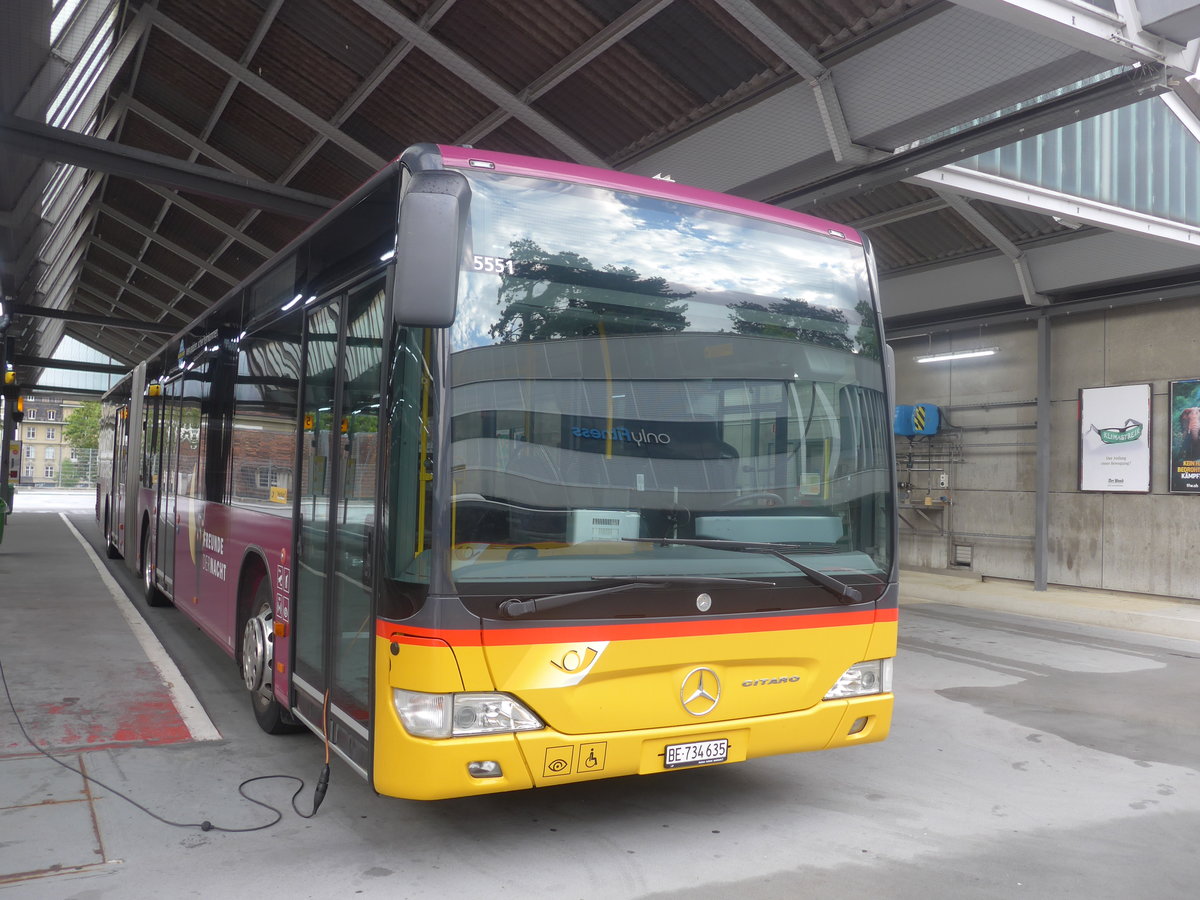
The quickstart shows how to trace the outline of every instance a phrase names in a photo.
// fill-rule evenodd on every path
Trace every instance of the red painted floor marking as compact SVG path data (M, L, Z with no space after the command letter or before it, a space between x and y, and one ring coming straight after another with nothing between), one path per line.
M156 670L148 662L137 666L124 686L109 690L101 697L90 697L86 703L81 697L68 697L54 702L44 702L31 709L18 709L25 727L38 746L50 752L102 749L134 745L159 745L191 741L192 735L176 709L168 689L158 679ZM4 755L26 754L31 748L19 738L6 742Z

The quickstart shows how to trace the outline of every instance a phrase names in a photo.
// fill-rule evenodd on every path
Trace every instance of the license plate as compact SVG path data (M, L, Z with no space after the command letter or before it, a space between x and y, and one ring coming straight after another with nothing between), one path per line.
M664 759L664 767L669 768L701 765L724 762L728 759L728 740L724 739L712 740L670 745L665 746Z

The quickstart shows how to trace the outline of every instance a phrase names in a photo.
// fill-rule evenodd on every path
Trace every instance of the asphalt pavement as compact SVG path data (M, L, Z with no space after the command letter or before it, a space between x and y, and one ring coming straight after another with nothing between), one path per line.
M316 818L306 819L323 749L311 736L270 737L256 729L234 662L175 610L143 607L132 572L103 558L90 493L72 496L20 495L0 552L0 662L14 709L0 701L0 895L29 900L185 897L432 897L664 898L765 900L836 895L843 898L1190 897L1194 888L1194 839L1200 820L1200 602L1058 588L1037 593L1028 585L938 573L904 572L895 724L887 742L860 748L756 760L738 765L424 805L380 797L336 759L329 795ZM248 803L237 791L245 779L279 775L244 787L280 813ZM74 512L34 512L34 501Z

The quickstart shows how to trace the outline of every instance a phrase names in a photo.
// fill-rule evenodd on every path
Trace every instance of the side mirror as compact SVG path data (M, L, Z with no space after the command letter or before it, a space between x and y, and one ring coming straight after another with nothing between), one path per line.
M470 185L461 173L445 170L413 173L400 206L392 299L394 318L397 323L410 326L444 327L452 324L456 312L458 282L470 201Z

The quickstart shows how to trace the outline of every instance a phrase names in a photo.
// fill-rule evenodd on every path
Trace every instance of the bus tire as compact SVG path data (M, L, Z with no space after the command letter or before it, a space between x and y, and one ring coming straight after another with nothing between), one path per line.
M105 505L104 522L105 554L108 559L120 559L121 555L115 543L112 539L110 526L111 522L107 501Z
M274 697L272 676L274 672L273 646L274 642L272 593L270 579L265 573L258 583L251 607L251 615L247 618L243 631L240 665L244 682L250 694L251 704L256 720L262 730L270 734L294 733L303 730L285 708Z
M171 605L171 601L166 596L156 585L154 581L154 568L150 564L148 559L149 549L149 528L144 526L140 546L140 573L143 581L144 597L146 604L151 607L162 607Z

